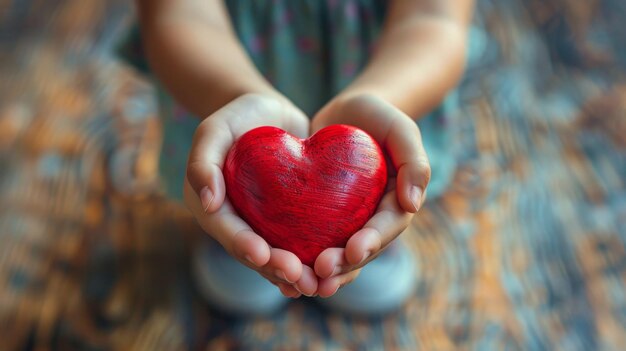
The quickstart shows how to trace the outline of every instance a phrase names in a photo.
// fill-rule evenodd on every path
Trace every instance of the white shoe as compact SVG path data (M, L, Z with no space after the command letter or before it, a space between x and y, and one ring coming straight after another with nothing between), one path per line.
M192 266L193 273L198 289L211 306L225 313L239 315L269 315L281 309L289 300L280 293L279 289L253 270L247 267L229 255L216 241L205 240L194 250Z
M418 268L413 254L401 241L395 241L377 258L365 266L358 277L351 283L341 288L333 297L317 300L324 306L331 310L343 313L367 316L380 315L396 311L414 294L416 288Z

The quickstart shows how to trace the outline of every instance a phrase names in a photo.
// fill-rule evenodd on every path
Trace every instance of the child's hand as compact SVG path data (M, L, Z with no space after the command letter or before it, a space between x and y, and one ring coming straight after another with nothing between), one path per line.
M244 95L231 102L204 120L196 130L188 162L184 191L185 202L202 228L225 248L228 253L247 266L255 270L278 287L285 296L297 298L300 294L313 295L317 290L317 278L311 268L302 264L295 254L284 250L270 247L267 242L254 232L248 224L238 216L226 196L224 179L221 168L227 154L235 140L251 129L266 125L276 126L302 138L307 138L309 130L309 122L303 113L282 97L270 95Z
M419 129L413 120L401 111L380 98L368 95L359 95L351 97L341 97L331 102L316 115L312 122L312 133L326 126L334 124L348 124L361 128L377 140L389 158L389 177L387 189L375 214L363 227L349 239L345 248L330 248L322 252L317 258L314 266L315 272L320 278L318 285L318 294L323 297L328 297L334 294L340 286L347 284L357 277L361 268L381 253L383 249L403 231L407 228L414 214L419 210L425 199L425 190L430 178L430 165L422 143Z

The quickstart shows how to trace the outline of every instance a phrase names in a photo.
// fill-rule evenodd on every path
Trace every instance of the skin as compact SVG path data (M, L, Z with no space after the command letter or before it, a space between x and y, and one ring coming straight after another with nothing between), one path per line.
M189 159L184 191L185 202L202 228L221 244L231 255L275 284L287 298L303 295L328 297L357 277L361 268L373 259L406 228L425 200L426 189L430 176L430 167L415 120L432 110L458 82L463 72L467 31L474 0L396 0L390 2L385 24L373 55L363 71L349 86L319 111L311 121L285 97L273 88L256 69L235 35L223 3L217 0L138 0L139 15L146 53L152 69L174 98L197 116L206 116L196 131ZM389 187L375 215L364 227L352 236L345 248L329 248L319 255L313 267L304 266L293 253L271 247L237 215L226 197L221 167L231 144L247 131L262 125L276 126L303 138L326 126L339 123L354 125L368 132L383 146L391 162Z

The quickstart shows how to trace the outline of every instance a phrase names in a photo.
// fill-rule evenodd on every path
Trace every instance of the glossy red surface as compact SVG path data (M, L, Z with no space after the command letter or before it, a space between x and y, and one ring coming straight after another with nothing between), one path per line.
M362 227L373 214L383 194L388 179L384 156L378 144L366 133L354 127L343 125L335 125L322 129L308 139L299 139L276 127L260 127L246 133L233 145L227 157L224 168L227 195L242 218L272 246L293 252L307 265L312 266L317 256L325 249L331 247L344 247L349 237Z

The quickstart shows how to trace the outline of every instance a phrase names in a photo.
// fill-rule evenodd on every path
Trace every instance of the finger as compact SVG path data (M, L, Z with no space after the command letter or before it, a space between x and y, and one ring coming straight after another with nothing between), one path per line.
M237 215L227 201L216 213L210 214L206 214L203 209L197 194L193 190L186 179L184 186L184 193L185 201L190 210L203 230L220 243L228 253L243 263L255 269L266 265L270 260L271 253L270 248L266 241L255 233L250 226Z
M318 280L314 272L311 268L307 266L303 266L301 277L294 286L298 291L306 296L310 297L314 295L317 291L318 285Z
M373 138L378 141L388 154L396 171L397 177L396 182L397 200L404 211L414 213L418 211L425 198L425 192L431 176L431 170L429 160L423 145L420 130L416 123L401 111L391 105L381 104L365 109L367 118L363 120L363 129L372 125L376 125L374 121L378 121L385 127L364 129L372 134Z
M223 203L225 196L225 184L221 169L226 155L229 149L234 142L234 136L226 124L217 118L206 118L199 126L194 134L192 144L188 158L186 173L186 178L193 189L199 197L203 212L210 213L215 212ZM212 115L218 117L221 110Z
M265 240L251 230L245 229L235 233L232 237L232 247L231 251L234 256L249 266L252 265L252 268L256 268L264 266L270 261L271 249L268 250L269 247Z
M278 288L285 297L293 298L297 298L301 296L301 292L299 291L292 285L276 278L273 274L267 274L263 272L259 272L261 276L268 280L272 284Z
M301 279L303 269L303 265L296 255L291 252L282 249L272 248L270 250L271 254L268 263L260 269L268 275L274 275L279 281L293 284Z
M315 292L317 281L313 274L315 281L311 283L310 278L312 274L312 270L308 267L303 265L299 259L292 253L283 249L272 248L269 261L262 267L257 267L256 270L267 279L274 284L283 283L291 285L294 285L299 283L303 285L304 289L308 294L310 289Z
M360 267L375 258L380 252L384 248L409 226L412 216L412 214L406 212L397 204L395 192L386 193L383 198L375 215L365 224L363 228L350 237L345 248L345 259L348 265Z
M341 275L331 277L320 281L318 287L318 294L320 297L327 298L333 295L337 292L339 288L348 284L358 277L360 273L360 268Z
M339 274L342 270L349 263L345 260L344 249L342 248L328 248L323 251L318 256L315 261L314 266L315 274L319 277L323 279Z
M398 197L398 201L405 211L413 213L418 212L425 198L425 192L431 176L431 170L428 158L422 143L419 129L416 124L411 120L409 124L404 120L397 120L390 129L385 139L386 148L397 171L397 185L396 189Z
M305 137L308 133L308 122L304 114L292 105L277 99L254 95L247 95L235 100L205 119L198 127L194 135L188 160L187 177L193 189L199 195L204 212L212 212L219 208L224 201L225 193L224 181L221 170L227 154L235 140L250 130L262 126L274 126L300 137Z
M285 297L294 298L299 298L302 294L292 286L288 284L284 283L278 283L275 285L277 285L281 292Z
M267 267L263 267L259 272L264 277L274 284L280 287L282 285L281 291L285 294L285 296L293 297L293 288L297 293L312 297L317 291L317 278L311 268L300 264L302 269L299 279L294 283L289 282L293 277L286 277L290 274L283 274L281 270L276 270L274 266L278 266L275 261L279 259L280 252L276 251L273 256L272 260L268 263Z

